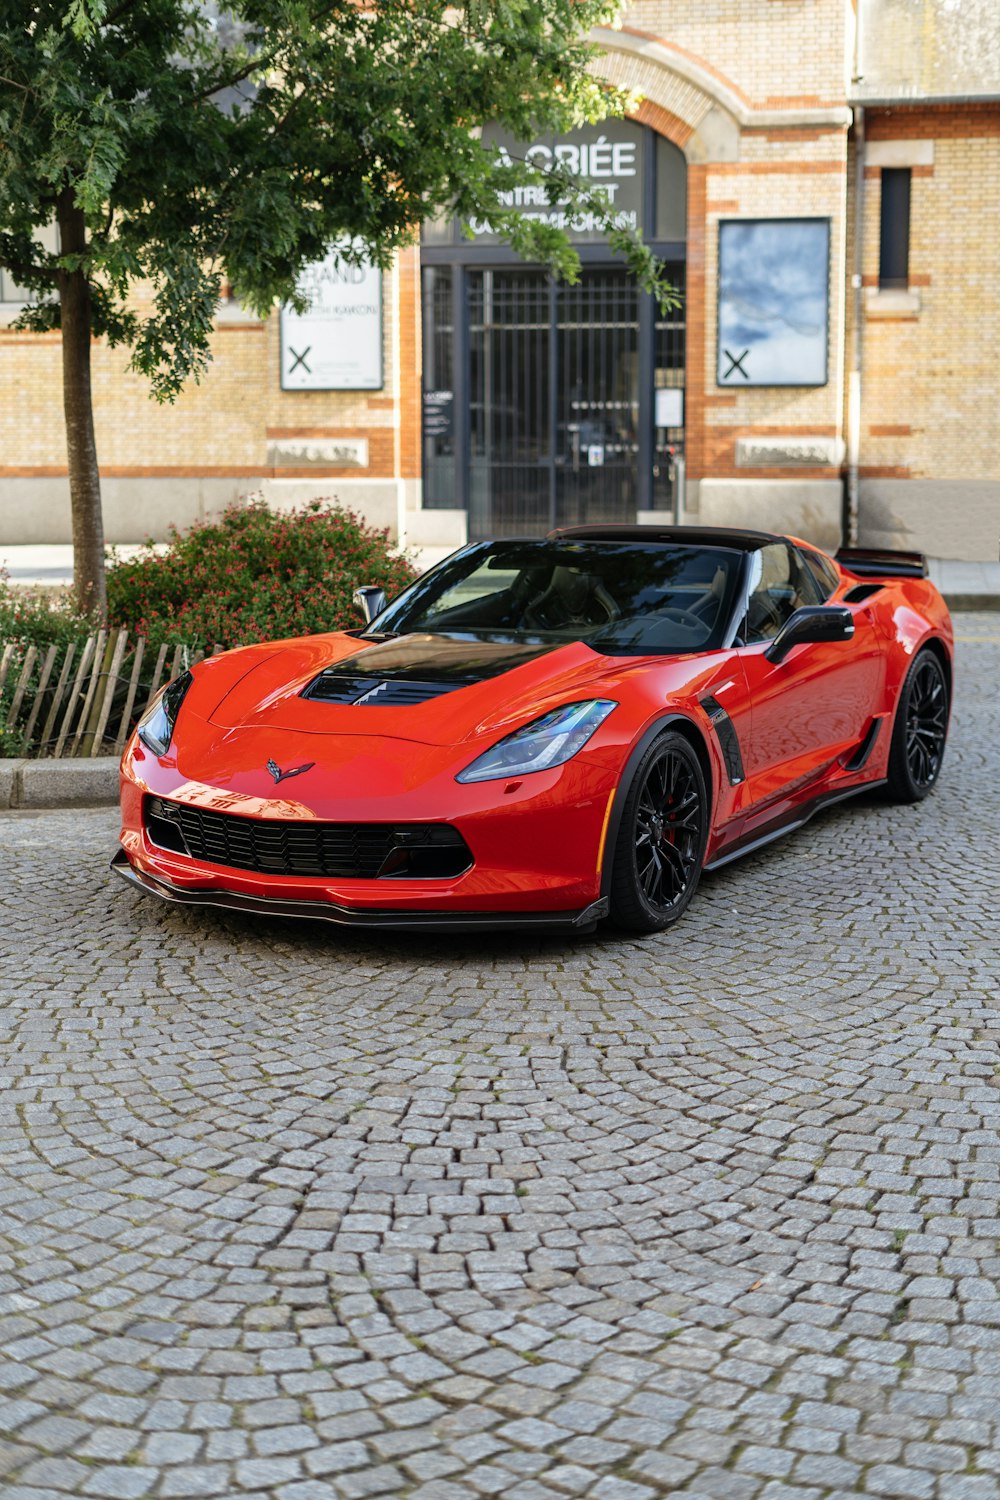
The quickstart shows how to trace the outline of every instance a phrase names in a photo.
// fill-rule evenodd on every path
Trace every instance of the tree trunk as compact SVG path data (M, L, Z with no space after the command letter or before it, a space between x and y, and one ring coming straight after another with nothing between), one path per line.
M78 606L104 620L106 613L106 596L100 479L93 420L90 361L92 324L90 290L85 270L59 271L59 290L61 310L63 390L74 557L74 591ZM58 213L61 255L82 254L86 251L86 227L83 212L75 206L72 188L65 188L59 196Z

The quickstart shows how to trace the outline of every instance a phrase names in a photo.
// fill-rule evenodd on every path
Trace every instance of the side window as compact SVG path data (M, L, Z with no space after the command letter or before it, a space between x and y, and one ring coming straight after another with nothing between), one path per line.
M799 554L816 585L820 596L818 602L825 602L838 587L840 580L836 570L828 559L806 548L800 548Z
M805 568L794 549L784 543L766 545L756 554L754 579L749 598L743 638L748 645L773 639L791 615L800 607L820 603L819 592L811 573Z

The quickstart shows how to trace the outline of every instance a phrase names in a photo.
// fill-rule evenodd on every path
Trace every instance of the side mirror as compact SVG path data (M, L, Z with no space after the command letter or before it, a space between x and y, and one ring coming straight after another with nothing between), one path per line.
M382 588L375 586L365 586L355 589L353 596L353 602L360 611L367 625L380 614L386 607L386 597L385 592Z
M798 609L786 622L764 653L765 659L774 664L782 662L794 647L800 644L838 642L852 639L854 632L854 621L849 609L839 606L805 606Z

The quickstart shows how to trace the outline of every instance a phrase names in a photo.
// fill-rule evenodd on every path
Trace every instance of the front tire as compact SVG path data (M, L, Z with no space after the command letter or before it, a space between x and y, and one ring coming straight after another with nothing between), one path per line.
M923 649L916 656L909 669L897 704L889 757L886 796L896 803L914 803L926 797L938 779L947 737L949 710L949 696L946 676L939 657L931 649Z
M610 893L610 914L613 924L628 931L647 933L663 931L684 914L700 879L708 833L708 801L702 768L695 750L684 736L669 729L656 738L641 759L629 787L614 852Z

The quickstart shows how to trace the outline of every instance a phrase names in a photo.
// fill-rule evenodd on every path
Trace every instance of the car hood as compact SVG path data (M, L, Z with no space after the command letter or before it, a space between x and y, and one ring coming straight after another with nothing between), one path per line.
M205 717L226 730L253 727L289 730L300 734L385 736L433 745L455 744L521 722L555 703L608 693L608 682L621 674L622 660L603 657L579 641L559 645L498 641L465 640L430 634L409 635L376 642L340 634L285 642L238 674Z

